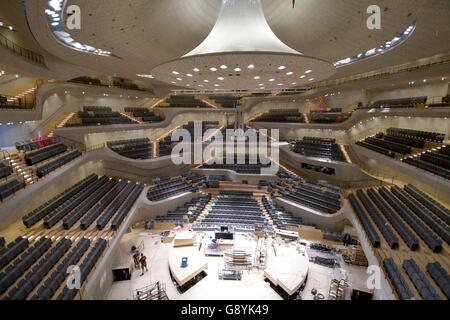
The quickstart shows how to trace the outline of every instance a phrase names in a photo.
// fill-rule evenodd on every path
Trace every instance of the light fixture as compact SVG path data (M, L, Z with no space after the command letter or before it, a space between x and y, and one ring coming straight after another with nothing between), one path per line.
M148 74L136 74L136 76L140 77L153 79L154 77L150 74L146 75Z
M185 76L192 77L192 74L188 73L189 74L185 74L187 75Z
M276 79L272 78L268 80L271 82L276 81L274 80Z
M200 70L197 68L193 68L194 73L195 72L199 72Z
M181 81L182 81L182 78L176 78L176 80Z
M217 79L222 81L223 80L225 79L222 77L218 77Z
M333 64L318 58L306 56L283 43L273 32L266 20L262 6L262 0L221 0L222 6L216 22L207 37L196 47L178 59L163 63L150 70L157 80L168 83L171 70L176 70L184 75L197 66L209 66L201 71L203 77L210 79L217 79L216 69L231 69L240 75L232 74L228 77L224 77L221 87L225 90L244 90L254 88L255 74L252 72L258 70L260 77L275 78L289 87L291 82L287 78L286 72L292 72L292 74L301 74L308 69L315 70L315 79L323 80L331 76L337 71ZM270 63L258 64L258 68L251 61L268 61ZM204 87L209 90L214 88L214 82L211 82ZM283 74L278 74L280 70L286 70ZM210 66L218 66L214 69Z
M208 80L204 80L205 83L208 83L210 81Z
M13 27L12 26L7 27L10 28L8 29L12 31L13 29Z
M314 79L315 78L311 78L307 81L313 81Z
M294 82L293 81L292 85L296 85L298 83Z
M299 77L302 79L306 77L307 76L303 75Z
M294 73L292 72L287 72L286 75L292 75Z
M172 71L173 74L177 75L180 74L176 71Z
M308 74L312 72L312 70L309 70L305 71L305 74Z
M217 71L217 68L213 67L212 67L208 70L213 71Z
M260 79L260 76L255 76L254 79L256 80Z

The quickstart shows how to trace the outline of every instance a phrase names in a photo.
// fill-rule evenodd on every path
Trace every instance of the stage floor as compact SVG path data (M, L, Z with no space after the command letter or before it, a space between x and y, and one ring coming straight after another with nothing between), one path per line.
M209 266L205 271L208 275L184 293L180 294L172 283L169 272L169 258L170 252L173 248L171 243L161 243L159 232L154 234L142 229L136 229L122 237L120 251L121 263L130 262L131 256L127 249L133 245L144 244L143 252L147 257L149 271L142 276L140 270L133 269L131 280L114 282L108 295L108 300L131 300L133 291L159 281L166 284L166 292L170 300L249 300L281 300L282 298L271 288L269 283L264 281L264 270L243 271L241 281L233 280L220 280L217 273L223 266L223 257L204 257ZM302 295L302 299L309 300L313 298L310 292L314 287L327 298L330 279L332 269L311 263L309 263L308 277L305 289ZM365 268L356 266L347 266L342 261L341 265L349 275L349 282L361 286L365 284L366 279ZM256 241L238 232L235 245L252 249L256 248ZM268 265L273 254L273 250L268 250ZM204 245L199 252L203 253Z

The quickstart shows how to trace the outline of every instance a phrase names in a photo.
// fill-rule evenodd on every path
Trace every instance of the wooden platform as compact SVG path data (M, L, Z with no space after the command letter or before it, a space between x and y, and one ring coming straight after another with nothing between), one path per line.
M182 286L204 270L208 268L208 264L205 259L202 253L198 249L197 247L182 247L178 248L171 248L169 252L169 268L178 285ZM186 268L181 268L181 262L183 257L188 257L188 264Z

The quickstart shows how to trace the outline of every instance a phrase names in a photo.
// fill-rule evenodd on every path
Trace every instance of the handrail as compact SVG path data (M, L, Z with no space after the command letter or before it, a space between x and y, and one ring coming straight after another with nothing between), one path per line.
M31 50L22 47L16 44L4 36L5 35L0 34L0 44L4 47L21 56L29 60L38 64L46 66L45 65L45 60L43 56Z

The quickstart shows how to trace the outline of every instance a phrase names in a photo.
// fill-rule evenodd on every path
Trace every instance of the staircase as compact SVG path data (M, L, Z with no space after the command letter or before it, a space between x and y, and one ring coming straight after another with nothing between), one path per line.
M211 200L207 203L202 211L193 222L192 225L193 225L199 222L200 221L198 221L200 217L204 217L205 216L207 211L207 207L211 205L215 200L216 196L215 194L211 194Z
M272 226L275 232L275 233L279 231L278 227L274 224L273 220L265 208L265 207L262 201L262 196L255 196L256 199L259 205L265 216Z

